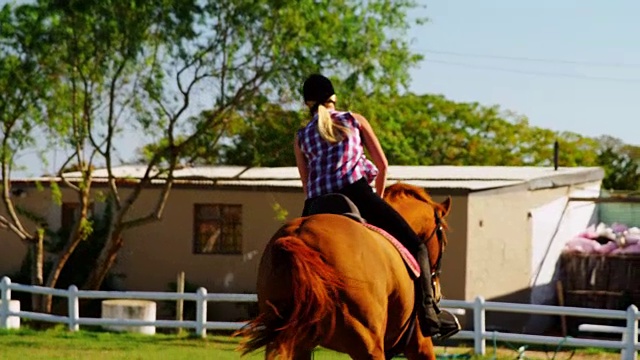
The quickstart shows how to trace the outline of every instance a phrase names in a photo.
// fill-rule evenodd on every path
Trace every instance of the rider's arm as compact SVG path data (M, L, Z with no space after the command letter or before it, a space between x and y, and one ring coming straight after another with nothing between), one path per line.
M381 198L384 194L384 190L386 185L388 162L377 137L369 122L361 114L353 114L359 123L364 144L370 155L375 166L378 168L379 172L375 180L375 186L376 192Z
M297 166L303 186L303 191L305 195L307 191L308 172L307 165L304 155L300 149L299 144L298 135L296 134L294 138L294 150L296 161Z

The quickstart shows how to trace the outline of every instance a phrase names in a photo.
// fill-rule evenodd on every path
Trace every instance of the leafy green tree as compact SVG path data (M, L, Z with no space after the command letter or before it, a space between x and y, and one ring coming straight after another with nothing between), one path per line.
M292 150L295 132L303 126L307 120L307 113L293 110L284 110L279 105L265 104L259 113L253 112L251 116L236 123L229 131L228 142L221 147L221 160L230 164L244 164L250 166L277 167L281 164L295 164L295 157Z
M229 121L223 132L212 131L199 137L183 152L183 156L177 160L180 166L188 166L226 164L236 164L248 166L261 166L265 167L289 165L295 164L295 157L292 151L293 140L296 130L302 127L307 120L307 112L292 110L286 110L276 104L263 102L262 104L252 106L252 111L243 111L243 116L237 116ZM139 149L139 157L137 162L144 163L160 148L165 147L165 143L150 143Z
M332 75L348 78L351 83L374 92L395 92L407 85L408 71L421 58L409 50L405 32L409 25L406 13L416 6L413 1L322 1L303 0L294 2L233 0L179 1L153 0L137 1L69 1L39 0L32 4L6 7L4 16L22 20L2 23L4 44L9 44L9 56L18 49L13 33L18 29L40 46L33 51L33 64L51 83L46 96L34 91L29 95L42 104L33 114L20 114L21 121L33 122L40 116L51 141L46 147L63 149L69 156L58 172L67 187L75 190L81 205L80 217L66 243L54 254L55 262L45 284L52 287L79 241L90 238L94 226L87 211L94 167L102 164L107 168L109 188L103 198L113 210L105 241L83 287L95 290L102 283L124 243L123 235L128 229L160 219L173 183L173 172L180 163L200 161L210 149L219 149L221 156L262 163L266 158L239 151L219 141L233 127L242 129L246 137L261 136L261 124L246 125L237 119L256 119L260 111L278 112L255 99L267 99L271 102L287 102L297 90L300 79L312 72L333 68ZM144 148L142 160L147 170L130 192L122 192L112 169L118 159L114 143L123 132L133 132L150 139L154 145ZM151 182L163 178L164 186L153 209L143 216L133 217L130 210ZM70 163L77 169L72 173L65 172Z
M609 136L602 136L597 139L600 144L601 149L598 155L598 165L602 167L605 171L605 177L603 181L603 187L608 190L612 190L635 191L640 190L640 147L625 144L622 140Z
M80 205L79 218L67 237L61 241L49 235L48 226L44 221L24 222L33 215L22 210L22 218L16 215L10 198L5 197L4 205L11 219L3 222L23 240L33 244L33 284L55 287L65 265L80 243L93 233L93 224L89 217L91 174L96 158L111 165L114 137L123 130L116 125L123 110L135 111L136 77L142 74L140 64L150 57L143 55L143 38L153 39L155 44L166 41L172 28L167 20L175 14L161 2L138 4L134 2L84 1L59 2L43 0L20 6L4 5L2 12L1 42L2 82L7 94L16 94L4 99L2 104L11 109L3 114L4 118L3 175L5 195L9 191L10 171L14 164L11 157L27 147L41 146L43 152L57 148L67 153L68 157L58 172L66 186L74 190ZM64 175L64 169L73 161L77 170L77 179L70 181ZM43 302L34 300L34 307L44 311L51 310L51 296L46 296ZM54 201L60 204L61 194L56 183L51 183ZM44 270L45 251L51 262L45 275ZM45 140L38 143L34 139L41 133L47 134Z
M379 93L373 95L357 90L349 93L346 85L337 80L339 107L362 113L374 126L390 163L397 165L462 165L549 166L553 164L553 147L555 140L559 139L562 150L559 160L562 166L587 166L595 164L597 141L572 133L559 133L529 125L528 118L502 110L496 106L489 107L474 103L455 102L438 95L424 95L406 94L401 96ZM309 121L307 112L286 110L276 104L269 104L254 117L240 119L239 124L228 132L229 144L219 150L216 160L228 164L274 166L295 166L291 143L295 130ZM346 102L341 99L344 92L348 94Z
M44 105L42 99L47 96L52 84L51 78L40 68L36 54L42 50L42 44L38 42L38 35L42 30L36 19L36 14L26 11L15 13L10 5L4 5L0 11L0 94L0 119L2 123L0 157L2 184L2 206L6 216L0 215L0 227L15 233L19 239L27 244L32 258L31 283L38 285L43 285L44 233L43 224L20 215L24 213L12 195L11 182L11 173L20 166L15 162L20 153L34 148L36 141L36 131L45 125L46 120L40 111ZM33 306L39 306L39 301L34 298Z
M599 164L605 169L605 177L603 181L603 187L608 190L628 190L632 191L640 189L640 168L638 162L632 158L627 154L617 152L610 148L604 148L598 156Z

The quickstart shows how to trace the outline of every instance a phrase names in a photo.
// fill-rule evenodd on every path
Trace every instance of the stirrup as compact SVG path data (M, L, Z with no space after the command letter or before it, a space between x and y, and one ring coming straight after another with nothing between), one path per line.
M449 312L445 310L441 310L439 315L440 325L440 333L433 337L435 340L444 341L456 334L461 330L461 326L456 316Z

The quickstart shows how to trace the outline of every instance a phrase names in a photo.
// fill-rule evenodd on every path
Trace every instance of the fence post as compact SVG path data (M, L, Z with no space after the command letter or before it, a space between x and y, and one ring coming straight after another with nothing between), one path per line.
M197 291L197 296L196 305L197 309L196 318L196 335L205 339L206 335L207 309L207 292L206 288L200 287Z
M637 316L639 312L637 307L632 304L627 309L627 327L625 330L626 334L625 338L626 342L624 352L621 351L621 354L624 360L637 360L637 352L635 348L637 343L638 335L638 321Z
M79 320L79 306L78 289L76 285L71 285L68 289L67 297L68 303L68 309L69 329L72 333L79 330L78 318Z
M474 314L473 312L474 320L474 351L476 355L486 355L486 342L484 337L485 329L485 314L484 305L485 301L482 296L477 296L474 302Z
M185 272L181 271L177 277L176 286L176 290L180 295L184 294L185 282ZM183 321L184 307L184 301L181 296L176 303L176 321ZM177 333L182 335L183 328L178 326Z
M2 300L0 304L0 329L8 329L9 325L8 322L10 305L11 297L11 290L10 288L11 282L10 278L5 276L0 281L0 293Z

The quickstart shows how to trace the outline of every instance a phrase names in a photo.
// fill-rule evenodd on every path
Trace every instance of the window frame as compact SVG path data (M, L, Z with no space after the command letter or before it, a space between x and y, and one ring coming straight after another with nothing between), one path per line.
M243 230L243 205L236 203L194 203L192 217L193 227L192 250L192 255L243 255L243 243L244 237ZM211 251L203 251L203 247L200 241L200 225L208 223L217 223L220 229L220 233ZM218 218L201 218L201 209L208 207L219 208L219 214ZM224 208L237 208L239 213L237 220L232 220L225 217ZM229 240L225 238L231 234L232 238Z
M77 220L77 216L74 216L76 211L79 211L81 206L80 202L74 201L69 202L63 202L60 206L60 229L65 229L71 231L73 227ZM91 218L95 213L94 204L95 203L91 202L88 207L88 213L87 218ZM66 214L67 216L69 209L72 213L71 223L67 224L65 222Z

